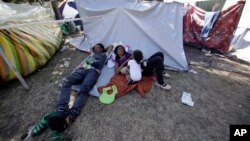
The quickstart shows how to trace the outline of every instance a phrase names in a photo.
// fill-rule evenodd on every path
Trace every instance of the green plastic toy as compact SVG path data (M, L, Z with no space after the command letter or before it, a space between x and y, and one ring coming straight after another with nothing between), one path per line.
M102 94L99 98L99 101L104 104L110 104L114 102L116 94L118 93L117 88L114 84L112 87L108 87L104 88L103 87ZM112 93L110 94L108 94L109 89L110 90L112 90Z

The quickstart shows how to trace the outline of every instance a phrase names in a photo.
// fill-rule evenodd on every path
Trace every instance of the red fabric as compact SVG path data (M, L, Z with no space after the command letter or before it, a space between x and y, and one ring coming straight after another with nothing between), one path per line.
M184 32L183 34L184 42L190 44L197 46L204 46L210 48L214 48L224 53L229 51L229 46L234 33L236 29L243 9L245 2L241 1L238 2L238 3L221 12L219 17L214 25L213 29L210 30L209 36L205 39L201 38L200 35L202 28L201 24L204 20L205 15L205 11L197 7L189 5L188 10L185 16L184 17Z
M141 81L140 81L135 84L131 85L127 85L127 78L126 80L125 75L120 75L118 74L113 77L108 85L99 87L98 89L99 93L102 93L102 89L106 87L113 86L111 85L116 85L118 92L119 93L115 96L118 97L122 96L130 92L134 89L143 97L145 96L147 92L149 92L152 87L152 84L154 80L152 77L143 77Z

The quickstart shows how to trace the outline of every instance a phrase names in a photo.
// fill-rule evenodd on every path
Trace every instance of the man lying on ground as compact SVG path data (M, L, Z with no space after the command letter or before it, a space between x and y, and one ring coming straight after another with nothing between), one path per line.
M32 130L32 136L37 136L41 134L45 129L49 128L54 131L51 136L51 140L61 140L64 132L67 128L69 124L73 122L79 114L81 109L85 104L87 100L90 91L94 86L98 79L100 75L101 70L103 67L108 57L112 50L113 46L109 46L106 53L104 47L100 42L94 46L90 56L72 73L68 76L63 79L59 102L58 101L57 107L55 112L50 113L42 118L42 119ZM68 105L70 99L71 89L71 85L81 84L80 89L77 95L77 97L72 107L70 109Z

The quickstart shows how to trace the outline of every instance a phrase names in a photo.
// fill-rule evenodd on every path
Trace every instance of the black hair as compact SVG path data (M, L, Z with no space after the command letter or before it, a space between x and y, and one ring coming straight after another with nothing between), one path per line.
M126 56L127 53L125 49L122 45L118 45L115 49L114 52L116 55L115 59L116 61L120 59L120 56L116 53L118 53L118 48L121 47L124 49L124 53Z
M99 43L92 47L93 51L94 53L95 51L95 46L98 45L102 48L103 51L101 52L105 52L105 49L103 44Z
M133 52L133 56L137 63L139 64L143 58L143 54L140 50L136 50Z

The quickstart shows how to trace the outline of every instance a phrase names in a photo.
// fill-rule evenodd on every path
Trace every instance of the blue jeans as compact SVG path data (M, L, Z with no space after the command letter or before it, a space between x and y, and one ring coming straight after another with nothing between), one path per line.
M75 119L78 115L81 109L85 104L87 100L89 91L93 88L99 77L99 73L94 69L88 69L80 68L76 70L71 74L67 77L63 79L61 91L60 95L60 99L57 106L57 111L59 111L65 113L65 116L69 115L71 118ZM70 99L71 89L71 85L81 84L80 89L80 91L79 91L76 99L71 109L69 109L68 104Z

